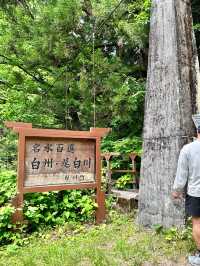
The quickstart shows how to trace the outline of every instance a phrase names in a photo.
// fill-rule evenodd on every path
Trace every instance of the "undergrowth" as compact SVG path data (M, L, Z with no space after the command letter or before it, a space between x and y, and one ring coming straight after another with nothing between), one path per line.
M94 222L94 212L97 206L94 200L94 191L90 190L83 190L59 191L39 193L30 193L25 196L23 213L24 211L24 217L27 222L22 226L11 224L11 217L14 211L14 209L11 204L11 200L16 192L15 183L16 185L16 176L13 171L3 170L0 175L0 246L14 242L18 244L23 244L23 240L26 235L45 227L54 227L58 225L62 225L68 222Z
M92 266L117 266L121 265L140 266L145 262L149 262L153 265L158 265L162 260L179 261L179 258L183 258L195 248L190 238L183 238L178 236L181 231L170 230L165 232L162 230L158 231L152 230L148 230L138 227L135 222L135 214L124 214L111 210L108 216L107 222L100 225L89 224L67 223L61 226L57 226L52 230L44 229L34 233L27 239L27 243L22 247L12 244L5 247L0 252L0 265L35 266L72 266L79 266L83 265ZM174 236L169 239L166 234Z

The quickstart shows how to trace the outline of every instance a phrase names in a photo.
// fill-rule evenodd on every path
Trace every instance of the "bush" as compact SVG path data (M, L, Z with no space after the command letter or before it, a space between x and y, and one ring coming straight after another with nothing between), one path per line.
M122 154L127 154L131 152L135 152L139 155L141 155L142 151L142 139L139 137L129 137L115 140L113 139L111 134L110 134L102 140L102 151L105 152L118 152Z
M178 228L174 227L168 228L163 228L163 226L158 224L154 225L154 229L157 234L159 234L163 235L164 239L169 242L181 241L184 240L192 240L192 227L191 222L189 219L188 221L185 228L183 229Z
M127 174L125 175L124 175L119 178L118 179L116 182L116 188L121 189L132 188L133 185L132 185L134 177L132 175L128 174Z
M2 206L6 203L15 195L16 191L16 174L14 171L8 170L2 170L0 174L0 206Z
M23 215L28 222L28 225L18 226L16 231L16 225L11 223L11 217L14 211L14 207L12 207L10 203L11 199L16 193L16 175L14 171L2 170L0 176L0 203L2 207L0 207L0 245L7 244L12 242L23 243L21 239L26 232L32 232L46 226L51 226L61 225L70 221L77 222L94 221L94 211L97 205L94 201L94 192L90 190L74 190L37 193L30 193L25 195Z
M14 212L14 207L11 206L11 205L7 205L5 206L0 208L0 244L2 244L6 243L10 241L12 241L13 237L13 232L14 226L11 222L11 216Z
M24 213L25 217L30 223L32 228L36 229L38 227L42 225L49 225L51 226L63 224L67 221L81 221L81 222L90 220L90 221L94 219L93 215L96 205L96 203L92 200L91 195L91 191L84 191L75 190L71 191L66 191L38 193L27 194L25 200Z

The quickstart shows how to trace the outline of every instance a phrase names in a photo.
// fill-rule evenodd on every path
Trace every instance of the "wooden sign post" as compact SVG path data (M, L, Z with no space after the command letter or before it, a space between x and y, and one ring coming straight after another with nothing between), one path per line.
M23 222L23 201L25 193L34 192L56 191L60 190L77 189L96 189L96 201L98 205L96 212L96 222L99 223L105 219L105 193L101 189L101 163L100 142L102 137L108 134L110 130L109 128L91 128L90 131L78 131L62 130L44 129L32 128L32 124L15 122L5 122L6 126L19 134L18 151L18 167L17 190L17 195L14 201L16 211L13 217L14 222Z

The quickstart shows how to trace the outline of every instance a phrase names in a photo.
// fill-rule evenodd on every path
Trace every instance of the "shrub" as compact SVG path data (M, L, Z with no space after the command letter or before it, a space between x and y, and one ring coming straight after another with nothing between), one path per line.
M16 174L14 171L8 170L2 170L0 174L0 206L2 206L6 203L15 195L16 191Z
M11 216L14 212L14 207L11 206L11 205L7 205L3 207L0 207L0 244L2 244L6 243L13 240L13 234L12 230L14 227L14 226L11 222Z
M84 221L93 220L93 214L96 206L95 202L91 199L91 191L84 191L75 190L71 191L66 191L38 193L27 194L26 197L24 209L24 214L26 218L30 223L32 228L36 228L42 225L49 225L51 226L63 224L68 221Z
M131 188L134 177L132 175L128 174L127 174L125 175L124 175L117 179L119 180L116 181L116 185L115 185L118 189L122 189Z
M28 223L26 226L18 226L16 231L16 225L11 223L11 217L14 211L14 207L9 203L16 192L16 175L14 171L2 170L0 176L0 203L2 207L0 207L0 245L9 243L15 241L13 242L21 243L22 235L26 232L32 232L39 229L44 226L52 226L61 225L69 221L77 222L94 221L94 211L96 207L96 203L94 201L94 192L90 190L74 190L37 193L30 193L25 195L24 206L24 216Z

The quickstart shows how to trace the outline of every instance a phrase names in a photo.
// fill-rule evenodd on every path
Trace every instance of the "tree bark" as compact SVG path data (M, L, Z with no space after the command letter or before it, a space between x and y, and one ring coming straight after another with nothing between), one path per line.
M192 34L193 40L193 61L194 59L193 67L194 68L193 71L194 78L193 76L194 84L194 85L197 89L196 97L197 113L200 113L200 73L199 62L197 46L195 36L194 30L193 32L193 36Z
M192 36L192 19L191 4L189 0L152 0L152 7L148 72L146 97L145 100L145 114L143 134L143 153L141 169L141 176L139 198L139 209L138 222L145 226L151 226L154 224L160 224L166 227L184 225L185 220L184 201L176 202L172 201L171 197L171 193L176 171L178 157L181 147L188 142L191 137L195 135L195 130L192 119L192 114L197 113L197 76L195 72L195 65L196 59L194 50L195 47Z

